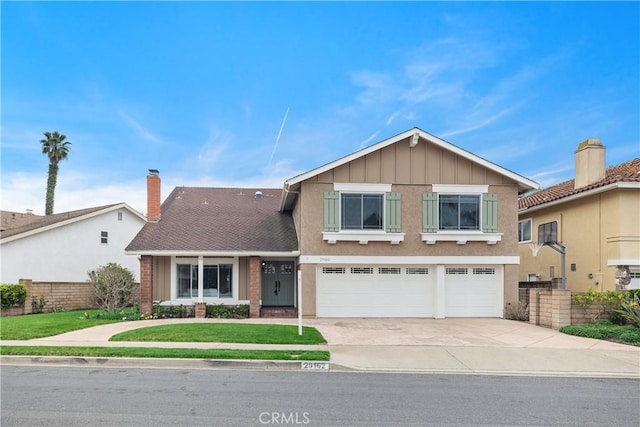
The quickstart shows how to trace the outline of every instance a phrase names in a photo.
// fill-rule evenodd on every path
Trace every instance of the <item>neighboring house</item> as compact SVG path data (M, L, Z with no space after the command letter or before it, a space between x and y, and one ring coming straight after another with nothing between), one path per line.
M336 317L502 317L505 303L518 300L517 196L538 187L536 183L425 132L415 128L286 181L282 189L256 189L176 187L160 207L160 177L152 172L148 177L149 221L126 249L127 253L141 257L141 310L149 313L155 300L175 304L229 304L248 303L253 318L269 307L294 307L297 303L297 269L301 277L303 316Z
M140 230L146 221L143 216L124 203L110 205L43 216L31 214L1 211L0 248L1 263L0 276L1 283L17 283L19 279L30 279L34 281L59 282L88 282L88 271L113 261L129 269L139 278L139 263L135 258L125 255L124 248Z
M561 277L561 254L544 245L534 257L528 243L550 240L559 241L566 247L566 265L567 289L581 293L590 288L602 291L640 287L640 157L605 169L605 148L599 139L588 139L580 144L575 154L575 178L525 196L519 200L520 281L556 280Z

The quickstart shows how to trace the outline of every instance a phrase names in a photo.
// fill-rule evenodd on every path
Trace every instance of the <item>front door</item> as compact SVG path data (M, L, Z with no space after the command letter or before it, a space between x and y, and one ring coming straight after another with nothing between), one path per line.
M264 261L262 272L262 306L294 306L294 261Z

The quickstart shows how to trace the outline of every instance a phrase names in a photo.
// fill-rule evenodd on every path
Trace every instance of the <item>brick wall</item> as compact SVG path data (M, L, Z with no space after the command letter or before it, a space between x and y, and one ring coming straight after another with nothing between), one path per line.
M250 312L250 318L260 317L261 282L261 261L259 257L250 257L249 262L249 290Z
M153 311L153 257L149 255L142 255L140 259L140 314L151 314Z
M32 314L32 299L35 298L39 301L41 297L46 300L46 304L43 309L43 312L48 312L62 308L66 310L75 310L96 307L94 297L93 288L89 282L33 282L29 279L21 279L20 282L25 288L27 292L24 306L2 311L1 315L6 316L28 314Z

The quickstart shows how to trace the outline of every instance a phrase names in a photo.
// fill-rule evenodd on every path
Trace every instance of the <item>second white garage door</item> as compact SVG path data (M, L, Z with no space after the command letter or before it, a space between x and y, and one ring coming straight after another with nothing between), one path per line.
M434 271L428 267L364 266L325 266L317 268L316 283L316 309L318 317L434 317Z
M502 317L502 311L503 291L502 266L469 266L459 267L446 267L445 272L445 317Z

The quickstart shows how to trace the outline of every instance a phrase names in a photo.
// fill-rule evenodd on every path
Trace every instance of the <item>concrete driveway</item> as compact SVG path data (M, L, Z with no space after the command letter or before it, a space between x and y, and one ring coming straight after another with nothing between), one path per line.
M493 318L406 319L372 319L347 318L343 319L311 319L302 321L305 325L314 326L321 332L330 345L366 345L389 346L462 346L507 347L570 348L615 349L637 351L638 347L566 335L554 330L537 326L524 322Z

